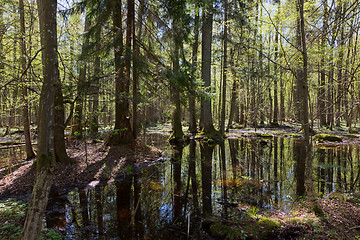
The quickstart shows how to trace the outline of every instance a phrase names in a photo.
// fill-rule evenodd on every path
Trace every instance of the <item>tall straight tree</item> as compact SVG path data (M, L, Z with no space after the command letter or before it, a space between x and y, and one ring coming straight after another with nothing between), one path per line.
M228 68L227 64L228 62L227 56L228 36L228 1L224 0L224 23L223 44L223 76L222 93L221 110L220 129L220 133L224 135L225 127L225 115L226 91L227 83L226 85L227 80L227 76Z
M189 84L189 132L193 133L197 133L196 113L195 88L194 83L192 80ZM200 23L199 8L198 4L196 4L195 9L194 30L194 38L192 46L192 64L194 67L194 71L198 70L197 69L198 63L197 64L198 58L199 36L199 27Z
M175 107L173 111L172 122L172 139L176 142L181 142L183 139L183 133L181 121L181 114L182 116L181 109L180 88L179 83L178 83L176 78L179 74L180 70L180 64L179 66L180 57L179 59L180 53L180 47L182 43L180 31L180 27L178 25L177 20L173 20L174 43L173 66L173 77L171 85L172 97L172 101Z
M297 0L297 8L298 12L297 25L297 34L296 38L298 50L301 55L301 60L298 62L302 63L302 66L298 66L298 69L296 70L297 88L298 93L299 105L298 113L302 127L303 133L303 142L305 149L306 157L305 161L306 165L305 175L306 174L305 186L309 202L312 206L313 210L315 214L322 214L323 212L320 206L316 200L314 195L312 177L312 160L311 153L310 130L309 120L308 118L309 114L309 110L308 106L309 102L308 97L308 59L306 41L305 25L304 12L304 0Z
M99 89L100 85L101 65L100 53L101 49L101 26L97 28L95 34L96 53L97 53L94 60L94 72L93 81L92 83L94 87L93 89L92 96L92 112L91 121L89 129L92 135L95 136L98 134L99 118L98 120L99 108Z
M83 117L83 108L86 90L86 79L87 65L87 61L85 60L86 50L86 49L89 44L89 39L88 37L84 35L83 37L83 41L82 50L79 63L80 65L79 75L77 85L77 96L75 102L75 109L73 125L72 132L73 136L74 134L78 137L81 138L83 129L83 123L82 125ZM87 16L85 20L84 33L85 33L89 30L90 26L90 20Z
M204 83L204 87L208 93L211 89L211 70L212 48L211 50L212 44L212 39L213 17L213 0L209 0L211 1L207 1L203 16L202 37L202 57L201 76ZM211 99L207 97L205 99L203 96L201 104L202 104L201 122L204 134L208 135L212 134L216 131L213 124L212 112L211 103Z
M113 0L112 3L113 11L112 16L113 20L114 40L114 47L115 75L115 124L114 131L112 135L110 140L113 145L123 144L133 142L134 138L132 128L130 123L129 108L129 94L130 78L124 74L124 64L122 59L124 52L123 42L122 25L122 0ZM131 28L126 31L130 38ZM124 60L128 62L128 59Z
M59 81L58 63L57 54L57 27L56 18L57 0L37 0L38 7L40 31L42 51L43 77L43 84L40 97L39 109L38 138L37 167L35 184L33 189L29 208L21 235L21 239L26 240L35 240L40 239L40 232L42 227L43 219L47 204L49 194L53 179L53 168L55 164L55 157L53 131L54 123L54 99L57 81Z
M26 48L25 35L26 35L25 26L24 2L23 0L19 0L20 25L20 31L21 31L20 35L21 57L21 66L22 70L21 77L22 90L23 110L23 124L24 128L25 146L26 153L27 159L31 159L31 158L35 157L35 152L34 154L31 141L30 130L29 110L28 105L28 97L26 79L27 73L26 52Z
M322 3L324 9L323 12L323 24L321 40L320 49L321 53L320 68L320 73L318 99L318 106L320 122L320 126L324 126L327 125L326 118L326 111L325 107L326 103L325 86L326 74L325 70L326 54L325 47L326 49L327 31L328 31L327 27L328 23L327 0L323 0Z

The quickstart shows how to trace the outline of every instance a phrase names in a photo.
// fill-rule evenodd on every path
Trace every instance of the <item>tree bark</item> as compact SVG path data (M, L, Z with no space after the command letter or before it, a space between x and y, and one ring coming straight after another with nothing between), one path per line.
M80 67L78 80L77 87L77 96L75 104L75 110L73 123L72 132L71 134L76 136L78 138L82 138L83 126L83 108L86 90L86 80L87 64L85 58L86 47L89 45L89 38L85 36L84 35L83 40L82 50L79 63ZM86 33L87 32L90 26L90 21L88 17L87 16L85 20L84 33Z
M223 75L222 94L221 109L220 128L220 132L223 136L224 135L225 129L225 112L226 101L227 73L227 64L228 60L227 59L228 31L228 1L224 0L224 23L223 44Z
M42 226L43 218L46 208L51 185L52 185L53 175L52 169L55 163L54 143L53 139L54 113L54 105L55 87L59 78L58 74L57 45L56 13L57 5L56 0L38 0L38 5L40 32L42 50L43 76L44 80L40 97L39 111L38 142L37 168L36 179L32 194L29 208L21 235L21 239L26 240L36 240L40 238L40 233Z
M130 122L129 109L129 90L130 80L124 73L124 65L122 61L123 51L124 53L123 45L122 22L122 15L121 0L116 0L118 1L113 0L113 25L115 37L114 41L115 45L114 53L115 69L115 124L114 131L110 138L111 144L116 145L129 143L134 141L133 133ZM129 29L126 33L130 35Z
M328 16L327 7L327 0L323 0L324 13L323 22L323 27L321 41L321 53L320 68L320 72L319 93L318 100L319 114L320 126L325 126L327 125L326 120L326 113L325 98L326 100L325 89L326 73L325 71L326 53L325 49L326 47L327 26L327 20Z
M212 11L213 11L212 1L210 1L208 6L204 11L203 23L202 30L202 66L201 71L202 71L201 75L204 82L204 86L207 92L211 91L211 55L212 35L213 15ZM202 113L201 120L203 127L203 132L208 135L212 134L216 131L213 124L212 112L211 103L211 99L207 98L202 98Z
M27 85L26 81L27 75L26 70L27 72L26 59L26 50L25 35L26 35L25 26L24 2L23 0L19 0L20 25L20 31L21 31L20 35L21 57L21 65L22 71L21 75L22 77L21 81L22 89L23 113L23 122L24 130L25 144L26 158L29 159L35 157L35 154L32 147L30 129L30 124L29 113L28 102Z
M173 111L172 122L172 134L171 138L172 142L177 143L182 142L184 134L183 133L181 121L182 117L181 103L180 94L181 90L177 81L177 79L173 79L171 85L172 97L172 101L175 107ZM173 21L174 43L175 45L173 59L173 76L176 77L179 73L180 69L179 62L179 55L180 47L182 43L180 31L178 24L175 19L175 21Z
M197 132L196 113L196 106L194 84L193 82L190 82L190 89L188 94L189 96L189 132L191 133L195 133ZM199 11L199 6L195 6L195 13L194 34L194 41L192 47L192 63L196 72L197 69L198 54L199 40L199 26L200 22Z
M95 34L96 54L94 61L94 75L92 85L93 85L92 100L92 114L90 122L90 126L89 129L92 136L95 137L98 135L99 123L99 89L100 85L101 65L101 61L100 57L101 45L100 40L101 42L101 27L98 28L100 29L97 29Z

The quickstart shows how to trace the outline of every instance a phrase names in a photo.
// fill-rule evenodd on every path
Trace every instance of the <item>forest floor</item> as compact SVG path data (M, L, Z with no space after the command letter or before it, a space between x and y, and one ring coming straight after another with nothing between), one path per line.
M336 194L325 197L318 196L318 201L326 215L317 218L311 211L307 201L296 202L292 212L274 211L266 211L260 214L255 213L246 215L243 219L209 219L204 222L206 230L211 236L220 239L349 239L360 239L360 196L347 194ZM69 142L67 148L68 154L74 161L72 165L57 164L55 171L55 176L53 184L54 188L68 188L101 182L108 183L123 177L127 174L135 172L144 167L161 161L161 145L150 146L139 143L132 145L106 147L101 143L86 143L82 142ZM27 161L22 160L17 163L0 169L0 203L11 197L22 200L27 201L31 192L35 177L34 159ZM227 138L248 137L252 138L291 137L301 137L300 125L288 124L278 127L245 128L231 129L227 134ZM323 133L340 136L343 140L339 142L325 141L317 144L328 146L335 146L349 144L360 144L360 136L357 128L350 135L345 128L337 128L332 131L325 129L316 129L312 134ZM167 136L172 129L168 124L149 128L143 133L159 133ZM21 137L7 136L0 139L0 145L4 146L11 145L16 141L21 142ZM9 222L8 219L0 217L0 225ZM0 216L3 210L0 206Z
M127 174L135 172L141 168L149 165L161 160L161 152L158 148L150 146L144 146L140 144L117 146L106 147L101 143L85 144L82 142L77 142L79 143L68 145L67 150L69 157L73 159L73 163L69 165L58 163L54 171L54 175L53 187L58 188L66 188L82 186L86 185L95 181L104 182L110 182L123 177ZM35 158L28 161L21 161L20 163L4 168L0 172L0 199L16 196L18 198L28 198L27 193L31 193L35 178L36 169L34 165Z
M305 200L294 203L293 209L289 212L270 210L259 213L250 211L251 212L242 217L230 218L213 218L207 219L204 223L206 230L209 234L217 239L282 239L286 240L291 239L321 239L325 240L330 239L360 239L360 195L355 195L334 193L322 198L318 198L317 200L324 211L324 215L320 217L316 216L310 209L309 203Z

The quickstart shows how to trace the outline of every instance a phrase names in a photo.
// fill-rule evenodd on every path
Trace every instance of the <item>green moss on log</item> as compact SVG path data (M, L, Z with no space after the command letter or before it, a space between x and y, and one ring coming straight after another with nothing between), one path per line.
M327 134L315 134L317 135L313 136L313 140L316 141L321 142L325 141L336 142L342 142L342 138L338 136Z

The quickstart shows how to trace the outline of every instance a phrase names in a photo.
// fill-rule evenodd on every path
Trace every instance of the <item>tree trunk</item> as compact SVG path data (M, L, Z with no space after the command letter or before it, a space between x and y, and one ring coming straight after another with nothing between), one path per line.
M207 7L204 12L202 31L202 67L201 71L202 71L201 75L204 82L204 86L206 91L210 91L211 85L211 55L212 35L213 15L212 11L213 11L212 1L210 1ZM209 135L215 133L216 131L213 125L212 111L211 104L211 99L206 98L202 98L202 120L201 120L203 127L203 132Z
M239 80L238 80L234 69L232 68L231 72L232 72L233 81L231 98L230 109L229 118L227 127L226 131L228 132L231 126L235 116L236 119L239 120L239 105L237 104L238 102L238 96ZM233 56L234 54L232 51L230 61L230 66L234 66Z
M188 94L189 98L189 132L192 133L197 133L196 112L195 92L194 87L195 87L193 82L191 82L190 85L190 89ZM192 63L196 72L197 69L198 54L199 40L199 26L200 22L199 11L199 6L196 6L195 13L194 34L194 41L192 47Z
M171 139L174 143L178 143L183 141L183 135L181 120L182 116L180 93L181 90L177 81L177 79L173 79L171 85L172 97L172 101L175 107L173 111L172 122L172 135ZM173 75L176 76L179 74L180 67L179 64L179 54L181 42L181 38L179 26L177 25L176 21L173 21L174 42L175 46L173 60Z
M123 46L122 21L122 16L121 1L113 1L113 24L115 37L114 41L115 45L114 53L115 69L115 124L114 131L110 138L110 143L114 145L129 143L134 141L133 133L130 122L129 109L129 88L130 80L124 73L124 64L122 63L123 51L124 53ZM128 29L127 32L130 38L130 33L131 29Z
M19 0L20 25L21 31L20 35L21 55L21 63L22 71L21 75L22 77L21 81L22 87L23 114L23 121L25 141L25 147L27 159L31 159L31 158L35 157L35 152L34 154L31 141L30 126L29 114L28 103L27 85L26 81L27 75L26 70L27 72L26 61L26 51L25 34L26 36L25 27L24 4L24 0Z
M305 161L306 165L305 172L305 187L307 195L309 201L312 206L314 213L322 216L323 212L319 204L316 200L313 189L312 174L312 149L310 139L310 130L308 117L309 113L308 106L308 95L307 74L308 60L306 44L305 24L304 19L304 0L298 0L298 7L299 15L297 23L297 45L302 54L302 61L303 65L299 67L296 72L297 84L299 100L300 109L299 110L300 121L302 126L303 132L303 139L306 156Z
M83 41L82 50L79 63L80 67L78 80L77 87L77 96L75 104L75 110L73 123L72 132L71 134L74 135L79 138L82 138L83 124L82 125L83 117L83 108L86 90L86 80L87 64L85 58L84 60L86 53L86 49L89 44L89 40L88 37L84 36ZM85 20L84 33L87 32L90 26L90 21L88 17L87 16Z
M132 121L133 135L135 139L137 137L137 133L139 130L139 123L137 111L139 99L138 85L139 77L139 63L138 65L139 59L139 54L140 56L138 42L141 38L142 32L142 22L144 11L144 2L140 0L139 4L140 4L138 11L138 21L137 28L135 22L135 18L134 16L133 23L133 28L132 32L133 34L133 90L132 88L133 93L132 112ZM137 35L136 32L136 27L138 30Z
M224 23L223 44L223 75L222 94L221 109L220 128L220 132L223 136L224 135L225 129L225 116L226 110L225 112L226 101L227 73L228 69L227 68L227 62L228 62L227 58L228 30L228 1L224 0Z
M326 78L325 80L326 75L325 68L326 56L326 52L325 50L326 46L327 26L327 20L328 16L327 7L327 0L323 0L324 13L323 22L323 26L321 42L321 50L320 71L320 78L319 89L318 104L319 112L320 126L326 126L326 110L325 101L326 97L325 92L325 84Z
M54 117L55 87L59 79L58 72L57 47L56 11L57 7L57 2L52 0L38 0L38 5L40 32L42 50L43 76L44 80L41 92L39 108L38 144L37 165L37 174L29 208L21 235L21 239L26 240L35 240L40 239L40 232L42 227L43 219L53 178L52 168L55 163L55 159L53 135Z
M337 76L337 94L335 104L335 123L337 127L340 127L341 123L341 115L342 117L341 110L341 102L344 94L343 85L343 61L345 41L344 30L344 26L343 26L345 23L339 25L341 33L338 45L339 52L337 64L338 73ZM340 16L342 12L342 6L340 1L338 8L339 8Z
M95 37L96 51L96 55L94 61L94 75L92 85L93 85L92 100L92 113L91 117L89 130L92 136L95 137L98 135L99 123L99 91L100 85L101 65L101 61L100 57L101 45L100 43L101 39L101 27L98 27L100 28L96 30Z
M272 124L277 125L278 125L278 118L279 110L278 105L279 107L278 100L278 76L279 78L278 67L276 63L274 66L274 87L273 91L274 97L274 102L273 115ZM279 58L278 56L279 54L279 34L277 31L275 34L275 62L278 62ZM278 23L277 26L279 25Z
M54 135L54 143L56 160L59 162L67 163L71 163L71 159L68 156L66 151L64 134L65 126L64 104L63 101L62 86L59 78L58 77L55 87L54 112L54 125L53 129Z

